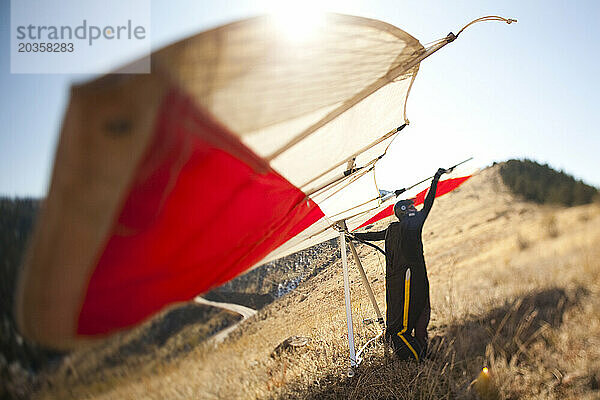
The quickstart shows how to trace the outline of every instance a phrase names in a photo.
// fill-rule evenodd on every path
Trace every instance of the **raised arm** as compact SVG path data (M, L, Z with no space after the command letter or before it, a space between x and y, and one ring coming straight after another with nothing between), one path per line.
M427 217L430 211L434 201L437 188L437 184L442 174L448 171L440 167L435 174L431 184L430 188L424 201L424 205L422 211L421 209L421 214L424 222Z
M385 240L386 229L381 231L368 232L360 233L353 233L353 236L360 240L371 241L376 241Z

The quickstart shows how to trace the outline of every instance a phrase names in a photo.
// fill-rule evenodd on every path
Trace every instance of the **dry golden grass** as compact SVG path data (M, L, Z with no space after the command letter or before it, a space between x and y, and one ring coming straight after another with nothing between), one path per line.
M580 399L600 399L600 247L600 205L596 204L568 209L541 207L516 200L503 185L495 167L481 172L456 191L436 201L423 235L431 289L432 316L430 325L431 357L420 364L396 361L379 341L370 347L354 379L346 378L348 356L341 268L339 260L295 291L263 309L220 346L202 344L186 355L141 371L123 371L123 376L108 382L92 382L54 377L53 387L38 392L38 398L152 399L275 398L363 398L436 399L477 398L475 379L485 365L489 367L491 389L478 397L488 399ZM376 334L376 328L361 321L374 315L355 268L351 268L353 307L356 340L360 346ZM384 258L370 247L360 246L359 252L380 305L384 309ZM304 350L271 357L272 350L290 335L308 336L312 340Z

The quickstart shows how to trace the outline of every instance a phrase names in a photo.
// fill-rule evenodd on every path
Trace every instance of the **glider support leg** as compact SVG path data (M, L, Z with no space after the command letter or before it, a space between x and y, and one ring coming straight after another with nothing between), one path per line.
M353 368L357 367L359 362L356 358L353 330L352 313L351 306L350 287L347 258L345 234L344 230L340 230L340 246L343 269L344 290L348 335L350 358L350 368L348 372L348 376L354 375Z

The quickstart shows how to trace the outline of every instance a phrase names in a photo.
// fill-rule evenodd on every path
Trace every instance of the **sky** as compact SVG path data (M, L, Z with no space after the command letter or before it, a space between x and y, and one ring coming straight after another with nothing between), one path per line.
M547 0L467 1L317 1L289 2L269 0L235 1L151 0L151 48L156 49L204 30L236 20L279 10L283 7L302 7L302 11L332 11L378 19L401 28L425 44L457 31L469 21L484 15L497 15L518 19L518 24L486 23L474 25L463 33L460 38L423 62L408 100L407 116L411 123L394 142L387 155L377 166L377 179L380 188L394 189L412 184L407 175L417 181L436 172L432 168L449 166L469 157L474 157L473 165L482 166L512 158L530 158L571 174L587 183L600 187L600 171L598 157L600 137L597 133L596 118L600 88L600 44L600 3L593 1L568 2ZM67 105L70 85L93 77L84 75L50 74L10 74L10 1L0 0L0 161L0 195L17 196L44 196L48 187L62 119Z

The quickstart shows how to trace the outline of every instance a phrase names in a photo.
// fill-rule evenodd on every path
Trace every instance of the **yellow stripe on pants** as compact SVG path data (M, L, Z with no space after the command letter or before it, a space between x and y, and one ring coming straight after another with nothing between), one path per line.
M404 302L403 325L403 329L397 334L403 341L413 354L416 360L419 361L419 357L418 357L417 353L403 335L408 329L408 318L410 295L410 278L411 274L409 267L406 272L405 279L405 291Z

